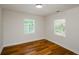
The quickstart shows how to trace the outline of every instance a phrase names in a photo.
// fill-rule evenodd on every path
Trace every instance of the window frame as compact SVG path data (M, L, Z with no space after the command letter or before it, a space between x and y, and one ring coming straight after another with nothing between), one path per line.
M58 19L54 21L54 33L55 35L62 36L62 37L65 37L66 36L66 33L65 34L66 20L65 19ZM63 26L62 26L63 27L63 31L61 31L62 30L62 28L59 29L56 29L56 27L60 26L62 24ZM60 22L61 24L59 24L59 25L57 24L57 22ZM56 30L60 30L61 32L58 32ZM58 25L58 26L57 25Z
M31 34L35 32L35 20L34 19L24 19L24 34ZM30 28L32 28L31 30ZM30 22L30 21L32 21ZM32 23L31 22L32 22ZM31 24L30 24L31 23ZM32 26L32 27L31 27Z

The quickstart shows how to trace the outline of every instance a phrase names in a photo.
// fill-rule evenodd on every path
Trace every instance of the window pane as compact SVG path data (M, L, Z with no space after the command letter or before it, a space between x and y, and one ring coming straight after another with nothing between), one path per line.
M57 35L65 36L65 21L66 23L65 19L61 19L59 20L55 20L54 23L54 33Z
M25 21L24 19L24 33L34 33L35 31L35 20L30 19L26 19Z

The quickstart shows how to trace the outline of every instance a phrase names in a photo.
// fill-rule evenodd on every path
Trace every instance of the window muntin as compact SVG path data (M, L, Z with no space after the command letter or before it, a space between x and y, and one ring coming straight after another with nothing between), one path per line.
M59 20L55 20L54 23L54 33L57 35L64 36L65 38L65 24L66 26L65 22L66 23L65 19L57 19Z
M28 33L34 33L35 31L35 20L31 19L25 19L24 22L24 33L30 34Z

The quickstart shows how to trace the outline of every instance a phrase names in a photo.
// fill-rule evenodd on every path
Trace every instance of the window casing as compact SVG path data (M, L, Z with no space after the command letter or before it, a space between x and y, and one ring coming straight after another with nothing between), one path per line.
M35 31L35 20L31 19L25 19L24 22L24 33L27 34L34 33Z
M57 19L59 20L55 20L54 23L54 32L57 36L58 35L65 37L66 35L65 34L65 30L66 20L64 19Z

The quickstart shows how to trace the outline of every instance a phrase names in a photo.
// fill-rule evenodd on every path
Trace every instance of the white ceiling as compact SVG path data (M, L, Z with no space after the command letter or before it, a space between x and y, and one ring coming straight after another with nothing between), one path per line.
M36 15L44 16L57 13L56 11L60 10L58 11L64 11L75 7L79 6L79 5L75 4L43 4L43 8L39 9L35 7L35 4L4 4L2 5L1 3L0 7L8 9L17 11L24 12Z

